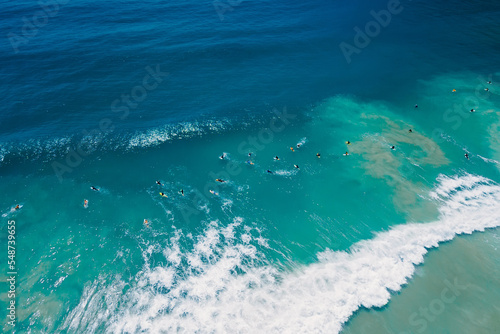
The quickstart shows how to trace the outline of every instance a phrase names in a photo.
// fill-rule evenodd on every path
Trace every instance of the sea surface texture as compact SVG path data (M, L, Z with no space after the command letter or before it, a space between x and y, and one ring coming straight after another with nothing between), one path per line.
M395 333L500 333L500 2L496 0L435 1L427 0L350 1L278 0L137 1L35 0L0 3L0 238L0 329L6 333ZM8 240L15 225L15 256L8 258ZM15 303L15 323L9 319L11 302ZM8 295L14 275L15 297Z

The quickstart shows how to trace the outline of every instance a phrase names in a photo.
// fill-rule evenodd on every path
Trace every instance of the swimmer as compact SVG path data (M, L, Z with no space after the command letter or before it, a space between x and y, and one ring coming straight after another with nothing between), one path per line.
M395 146L391 146L391 149L394 150L395 150Z
M469 157L468 153L464 153L466 154L464 155L466 159L470 160L469 159Z
M272 174L274 173L270 170L267 170L267 173Z
M293 153L294 152L294 148L292 147L290 147L290 149Z
M318 153L315 155L319 158L322 156L320 155L322 154Z
M168 198L168 197L165 193L161 192L159 194L163 197Z
M162 186L162 183L158 180L157 179L156 184L157 184L161 186Z
M476 109L471 109L470 111L471 113L476 111L474 110Z
M254 163L252 161L248 160L245 162L250 165L254 165Z
M90 190L99 191L99 189L93 186L89 187L92 189Z
M297 169L299 169L299 166L295 164L294 163L294 167Z
M184 190L182 189L178 192L180 192L183 197L184 195Z
M219 194L213 190L209 190L210 193L214 195L218 196Z
M348 145L350 145L352 143L349 141L344 142Z
M488 92L489 90L489 88L485 88L484 90Z
M415 104L415 108L418 108L418 104Z
M226 181L219 178L218 177L215 181L223 183L226 182Z
M280 159L278 158L280 157L276 156L275 155L274 160L278 161Z
M410 130L407 132L412 133L413 132L412 129L408 129Z
M84 199L84 205L83 203L84 208L88 208L88 200L86 199Z
M149 223L147 219L143 219L145 220L143 222L146 227L150 226L148 225Z
M456 89L453 89L452 92L456 92Z

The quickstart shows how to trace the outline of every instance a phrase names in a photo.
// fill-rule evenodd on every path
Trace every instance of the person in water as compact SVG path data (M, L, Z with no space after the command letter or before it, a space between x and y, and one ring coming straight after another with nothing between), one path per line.
M270 170L267 170L267 173L272 174L274 173Z
M469 159L469 157L468 153L464 153L466 154L464 155L466 159L470 160Z
M169 198L168 197L165 193L161 192L159 194L163 197Z
M299 166L295 164L294 163L294 167L297 169L299 169Z
M99 189L93 186L89 187L92 189L90 190L99 191Z
M418 108L418 104L415 104L415 108Z
M215 181L223 183L224 182L226 181L219 178L218 177Z
M156 184L157 184L161 186L162 186L162 183L158 180L157 179Z
M319 158L322 156L320 155L322 154L318 153L315 155Z

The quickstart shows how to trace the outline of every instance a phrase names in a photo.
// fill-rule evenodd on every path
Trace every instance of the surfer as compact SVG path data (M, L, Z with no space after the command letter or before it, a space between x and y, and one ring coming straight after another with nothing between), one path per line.
M249 152L248 155L248 157L251 157L252 153L253 152Z
M349 154L346 150L346 154L345 152L344 156L348 156Z
M183 197L184 195L184 190L182 189L181 188L180 192Z
M274 173L270 170L267 170L267 173L272 174Z
M303 145L301 143L297 143L296 147L299 148L301 147L299 146Z
M486 88L483 90L488 91L489 91L489 88Z
M412 133L413 132L412 129L408 129L410 130L407 132Z
M492 84L492 81L489 81L486 83L491 84Z
M453 89L452 92L456 92L456 89Z
M274 160L278 161L280 159L278 158L280 157L276 156L275 155Z
M470 160L469 159L469 157L468 153L464 153L466 154L464 155L466 159Z
M19 204L15 206L14 210L19 210L20 209L20 205Z
M245 162L250 165L254 165L254 163L252 161L248 160Z
M319 158L322 156L320 155L322 154L318 153L315 155Z
M86 199L84 199L84 206L83 204L84 208L88 208L88 200Z
M226 181L219 178L218 177L215 181L223 183L226 182Z
M293 153L294 152L294 148L292 147L290 147L290 149Z
M147 219L143 219L145 220L143 222L146 227L150 226L148 225L149 223Z
M476 111L474 110L476 109L471 109L470 111L471 113Z
M348 145L350 145L352 143L349 141L344 142Z
M158 180L157 179L156 184L157 184L161 186L162 186L162 183Z
M163 197L168 198L168 197L165 193L161 192L159 194Z
M92 189L90 190L99 191L99 189L93 186L89 187Z
M415 104L415 108L418 108L418 104Z
M395 146L391 146L391 149L394 150L395 150Z
M219 158L222 160L226 159L225 158L225 154L222 154Z
M299 169L299 166L296 164L294 164L294 167L297 169Z

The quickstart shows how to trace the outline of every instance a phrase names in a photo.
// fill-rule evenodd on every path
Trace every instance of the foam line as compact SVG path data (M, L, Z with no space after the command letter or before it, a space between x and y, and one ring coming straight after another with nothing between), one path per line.
M83 319L102 322L109 333L133 332L240 333L260 332L267 333L337 333L359 307L380 307L388 303L392 291L398 291L414 273L416 265L421 264L428 249L452 239L458 234L471 233L500 225L500 187L487 179L472 175L451 177L439 176L437 188L429 195L440 204L440 215L438 220L428 223L409 223L378 234L372 239L355 243L348 252L327 250L317 254L318 259L316 263L285 272L259 262L259 247L261 237L242 227L241 217L223 229L214 221L197 240L192 250L184 254L178 245L179 235L175 235L165 253L167 265L159 267L146 266L136 278L137 283L123 295L118 287L124 284L120 281L113 283L104 294L115 303L106 306L116 308L100 311L110 315L98 320L91 317L103 305L98 303L101 292L94 289L95 282L86 289L81 301L66 321L70 329L75 331L88 328ZM180 275L176 272L184 262L187 258L189 274ZM159 286L168 290L160 293Z

